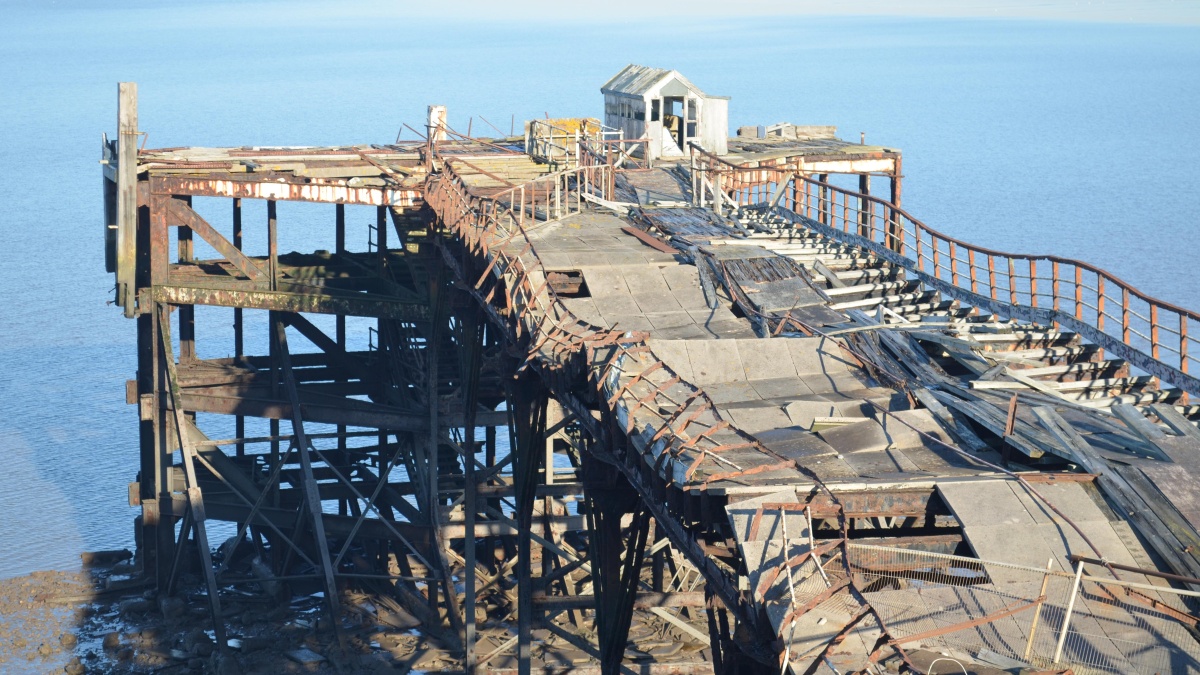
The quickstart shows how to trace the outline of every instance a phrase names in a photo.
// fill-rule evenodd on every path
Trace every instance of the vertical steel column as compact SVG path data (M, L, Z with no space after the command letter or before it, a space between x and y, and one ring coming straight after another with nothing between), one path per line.
M278 266L277 209L275 200L267 200L268 257L268 273L271 290L277 290ZM268 338L272 375L272 396L277 397L281 378L279 356L278 341L274 336L277 320L273 311L269 315L269 333ZM272 418L269 423L269 435L272 439L271 444L271 457L272 465L279 461L280 443L280 421ZM277 482L272 488L272 506L279 506L280 485Z
M335 254L339 257L346 253L346 237L345 204L335 204ZM336 317L335 337L338 347L344 352L346 348L346 315L338 313ZM336 430L338 435L337 444L338 450L344 453L347 449L346 425L338 424ZM381 443L380 452L381 459L384 450Z
M149 378L150 391L142 396L142 418L153 420L149 426L149 444L143 444L143 467L142 479L147 481L145 468L151 468L150 487L142 492L149 493L151 508L148 512L144 505L143 517L154 525L155 576L157 590L165 593L169 581L175 550L174 530L176 519L164 505L171 505L171 446L168 440L169 424L164 392L167 386L164 351L158 336L160 316L156 302L142 309L139 319L139 345L148 355L153 370L144 373L139 362L139 378ZM148 288L154 285L167 283L169 274L169 235L166 215L170 197L152 196L144 220L139 209L138 231L139 248L147 252L144 256L139 250L139 271L138 286ZM148 314L151 318L143 324Z
M431 314L432 321L426 338L427 382L426 398L429 408L429 428L427 458L426 496L427 514L433 533L434 559L438 565L442 590L450 623L458 635L463 634L463 624L453 578L445 555L448 545L441 523L439 492L439 448L441 437L438 348L446 315L447 298L445 292L443 276L445 265L436 264L430 286ZM429 600L434 601L435 592L431 586ZM384 220L384 212L381 206L379 213L379 221Z
M464 630L463 635L465 672L470 675L476 670L476 633L475 598L477 581L476 566L476 540L475 531L477 511L477 485L475 471L475 429L479 383L485 332L480 310L472 303L464 318L463 342L459 346L463 353L464 394L464 496L463 500L464 518Z
M185 363L195 360L196 356L195 347L195 305L178 305L180 350L179 359L180 363ZM195 261L194 253L193 232L189 227L181 226L175 228L177 233L177 249L178 263L190 263ZM175 197L184 203L190 208L192 204L192 196Z
M587 507L587 520L595 599L596 622L602 675L616 675L620 672L631 623L634 603L649 532L650 513L642 504L634 489L617 469L585 454L581 459L584 478L584 490ZM622 517L632 511L633 517L627 536L622 535Z
M244 336L243 309L235 306L233 327L234 331L234 340L235 362L240 366L241 360L244 355ZM232 206L232 227L233 245L240 251L243 247L242 202L241 198L234 198ZM235 436L239 439L245 438L245 416L239 414L235 416ZM236 446L236 455L242 458L245 454L245 443L239 440Z
M381 268L385 266L388 249L388 244L386 214L387 206L379 206L377 209L376 226L377 242L377 250L379 257Z
M518 537L518 560L517 565L518 587L518 668L520 675L530 675L532 671L531 658L531 640L533 607L532 596L532 540L531 531L538 472L544 460L543 446L546 426L547 392L535 375L527 371L520 379L510 385L509 405L511 424L515 436L511 451L515 453L514 475Z
M870 201L864 198L860 198L859 203L859 235L865 237L870 237ZM859 175L859 184L858 189L861 194L865 196L870 196L870 190L871 176L867 173Z
M278 253L277 230L277 212L275 200L268 200L267 204L268 216L268 271L270 279L270 286L271 290L277 290L278 280Z

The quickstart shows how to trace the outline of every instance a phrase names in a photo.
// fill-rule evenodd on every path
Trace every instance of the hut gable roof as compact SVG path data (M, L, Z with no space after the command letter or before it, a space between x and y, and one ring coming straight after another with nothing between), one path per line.
M602 93L614 93L640 97L657 85L667 79L673 77L679 80L690 89L703 96L703 92L677 71L650 67L633 64L629 64L619 72L601 87Z

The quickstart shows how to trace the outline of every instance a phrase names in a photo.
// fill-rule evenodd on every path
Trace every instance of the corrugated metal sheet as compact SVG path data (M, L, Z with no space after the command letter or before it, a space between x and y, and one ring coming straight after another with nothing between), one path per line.
M687 207L689 208L651 209L641 209L636 212L636 217L670 236L679 237L732 237L745 236L744 232L739 232L730 222L706 208Z
M702 97L704 93L677 71L650 67L633 64L629 64L601 87L603 93L617 93L635 96L642 96L650 89L667 77L674 76Z

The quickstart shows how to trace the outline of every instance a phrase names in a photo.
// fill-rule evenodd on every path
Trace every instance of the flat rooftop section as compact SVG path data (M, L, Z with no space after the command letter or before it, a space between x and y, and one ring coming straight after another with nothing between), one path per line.
M767 135L764 139L744 136L731 137L728 142L728 154L722 158L730 163L754 166L773 160L798 157L813 158L834 158L851 160L891 158L899 157L901 153L899 149L877 145L869 145L849 142L834 137L794 138Z
M405 145L357 145L322 147L259 147L213 148L199 147L154 149L140 151L138 156L139 172L147 171L152 175L201 175L215 173L244 174L246 178L272 176L284 176L316 182L354 180L359 185L419 184L425 173L420 166L421 146Z

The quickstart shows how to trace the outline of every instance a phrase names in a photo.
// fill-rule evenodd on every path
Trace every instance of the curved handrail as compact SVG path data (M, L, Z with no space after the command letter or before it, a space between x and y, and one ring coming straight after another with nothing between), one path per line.
M1192 335L1200 334L1200 313L1157 299L1096 265L1052 254L1016 254L979 246L939 232L886 200L809 178L797 172L783 169L739 166L694 146L691 159L698 176L711 175L710 185L725 192L722 197L743 205L764 203L772 196L780 197L781 207L840 233L844 238L854 235L899 256L898 264L910 266L934 286L963 291L991 307L1037 310L1020 312L1022 318L1036 316L1056 324L1085 325L1164 366L1165 370L1142 359L1131 359L1138 367L1192 393L1200 393L1200 382L1188 374L1198 342ZM1118 325L1118 329L1106 328L1107 319Z

